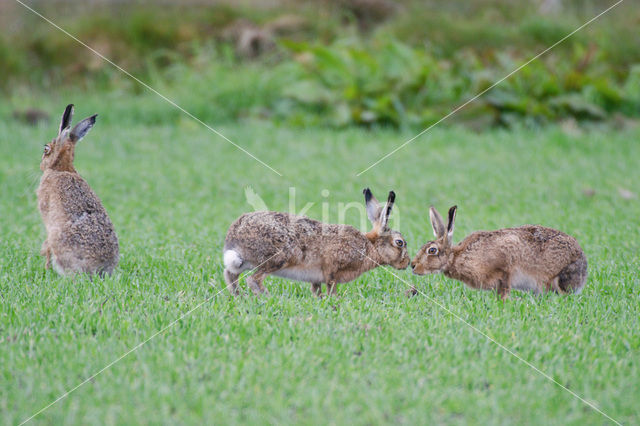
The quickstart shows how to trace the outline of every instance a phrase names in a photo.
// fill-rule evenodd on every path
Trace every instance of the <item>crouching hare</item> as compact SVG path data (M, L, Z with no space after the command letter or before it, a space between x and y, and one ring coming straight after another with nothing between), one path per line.
M456 246L452 245L452 238L457 207L450 207L446 228L441 216L434 207L430 207L430 219L436 239L425 244L419 251L411 263L413 272L418 275L442 272L446 276L463 282L473 288L488 290L495 289L503 300L507 298L511 289L532 291L536 293L551 291L559 293L580 293L586 281L587 275L587 260L583 251L577 241L572 237L558 230L535 225L528 225L491 231L480 231L472 233Z
M98 274L102 276L106 273L111 274L118 262L119 256L118 240L111 222L100 200L85 181L74 168L73 163L76 143L84 137L95 123L96 114L81 121L74 127L70 128L73 112L73 105L68 105L63 115L58 136L45 146L40 166L43 173L37 193L39 209L47 232L47 237L42 246L41 254L46 257L46 268L52 267L59 273L65 275L76 273Z
M405 240L400 233L389 229L387 225L396 194L391 190L385 205L381 206L368 188L363 191L365 197L367 214L374 227L369 233L363 233L350 225L327 224L308 218L280 212L255 212L243 214L229 227L224 246L224 276L231 294L238 294L238 278L243 271L256 269L246 280L254 294L266 293L262 283L267 274L311 283L312 292L321 297L321 284L326 283L328 295L336 294L336 283L344 283L354 280L362 274L381 265L390 265L398 269L405 269L410 263Z

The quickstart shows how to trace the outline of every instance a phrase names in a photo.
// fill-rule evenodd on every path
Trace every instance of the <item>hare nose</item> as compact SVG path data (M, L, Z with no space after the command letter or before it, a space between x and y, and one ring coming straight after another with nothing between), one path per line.
M415 269L416 265L415 261L411 261L411 265L412 269Z

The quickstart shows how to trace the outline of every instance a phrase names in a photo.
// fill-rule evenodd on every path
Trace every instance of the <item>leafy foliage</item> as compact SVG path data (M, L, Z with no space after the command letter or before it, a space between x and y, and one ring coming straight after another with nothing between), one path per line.
M284 96L310 112L325 116L329 123L340 126L350 124L368 125L375 124L399 126L417 124L423 126L431 124L465 101L486 90L523 64L514 54L509 52L499 53L490 59L490 64L469 50L449 59L438 59L426 49L413 47L395 40L375 41L369 44L349 40L335 43L329 46L287 42L282 44L294 53L301 70L299 80L285 89ZM461 121L471 120L479 114L491 114L497 124L509 125L522 118L539 123L570 117L581 120L601 120L613 113L637 114L640 110L637 85L637 66L624 81L617 81L599 61L593 61L593 52L577 45L573 54L567 57L533 61L489 91L473 106L456 118Z
M278 9L216 4L204 6L169 4L159 9L135 5L88 6L79 10L42 5L42 13L131 73L176 99L203 120L234 120L252 116L283 121L290 125L423 127L433 124L483 91L488 92L447 119L476 129L494 125L510 126L523 123L534 126L560 120L601 121L616 116L640 117L640 40L636 29L638 10L613 10L604 19L615 20L616 26L593 24L489 90L487 89L597 13L600 7L566 0L561 11L552 15L541 13L534 4L489 0L448 3L406 0L392 15L379 14L381 21L362 26L348 1L289 3ZM145 90L60 31L27 14L9 26L11 16L0 16L0 24L8 29L0 35L0 87L9 97L20 97L32 87L54 93L74 86L111 96L139 96ZM258 49L250 56L240 54L238 34L248 30L268 49ZM131 112L145 121L177 119L174 113Z

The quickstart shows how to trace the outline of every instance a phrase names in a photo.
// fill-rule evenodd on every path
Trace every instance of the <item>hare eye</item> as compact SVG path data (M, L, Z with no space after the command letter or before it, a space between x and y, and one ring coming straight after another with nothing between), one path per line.
M438 251L436 247L430 247L427 252L432 255L437 254L437 250Z
M397 239L396 241L395 239L395 244L399 247L403 247L404 243L404 241L399 239Z
M45 145L44 148L44 154L47 155L51 152L51 147L49 145Z

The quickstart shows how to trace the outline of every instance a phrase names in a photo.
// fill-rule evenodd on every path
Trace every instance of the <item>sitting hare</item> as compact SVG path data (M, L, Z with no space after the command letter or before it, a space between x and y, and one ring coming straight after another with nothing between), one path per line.
M45 146L40 166L43 173L37 193L39 209L47 231L47 237L42 246L41 254L46 257L46 269L52 265L57 272L63 275L77 273L98 274L102 276L106 273L111 274L118 262L119 256L118 240L111 222L98 197L73 167L74 154L76 143L84 137L95 123L96 115L86 118L72 128L70 126L73 113L73 105L68 105L63 115L58 136Z
M400 233L389 229L387 225L396 194L391 190L386 204L381 206L367 187L364 191L367 214L374 228L366 234L349 225L326 224L305 217L279 212L255 212L243 214L229 227L224 246L224 276L231 294L238 294L238 277L241 272L255 268L254 273L246 279L255 295L266 291L261 283L268 274L312 283L312 292L321 297L321 283L326 283L328 296L336 293L336 284L352 281L365 272L382 265L390 265L398 269L405 269L410 263L405 241Z
M496 289L503 300L507 298L511 289L528 290L538 293L542 291L553 291L559 293L579 293L585 284L587 276L587 260L583 251L577 241L572 237L560 231L536 225L528 225L491 231L481 231L472 233L456 246L452 245L452 238L457 207L450 207L447 227L434 207L430 207L430 219L436 239L425 244L419 251L411 263L413 272L418 275L442 272L446 276L463 282L471 287L485 290Z

